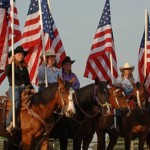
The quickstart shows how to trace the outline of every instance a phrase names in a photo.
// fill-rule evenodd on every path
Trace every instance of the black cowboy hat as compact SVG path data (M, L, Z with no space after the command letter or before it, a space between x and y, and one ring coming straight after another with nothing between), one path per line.
M15 50L14 48L14 54L20 53L24 53L24 55L25 57L28 53L28 51L24 51L23 47L22 46L18 46ZM9 59L12 55L12 51L11 50L8 54Z
M65 64L69 63L73 64L75 61L76 60L71 60L69 56L65 56L67 57L62 61L62 65Z

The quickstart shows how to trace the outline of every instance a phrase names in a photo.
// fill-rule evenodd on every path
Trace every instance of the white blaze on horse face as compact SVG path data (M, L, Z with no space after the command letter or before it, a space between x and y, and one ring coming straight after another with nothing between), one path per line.
M75 91L71 88L70 87L68 99L69 100L67 108L66 116L70 116L74 114L75 114L76 111L75 110L73 99L73 94Z
M137 102L139 106L140 108L141 106L139 94L139 90L136 91L137 98Z
M106 101L107 111L107 113L110 114L111 113L110 106Z
M118 107L119 107L119 103L117 98L115 96L115 100L116 102Z
M125 97L125 93L123 92L122 93Z

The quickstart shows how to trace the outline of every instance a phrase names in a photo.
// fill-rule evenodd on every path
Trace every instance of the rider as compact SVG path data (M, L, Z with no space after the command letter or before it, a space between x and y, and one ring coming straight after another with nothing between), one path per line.
M75 61L76 60L71 60L69 56L65 56L67 57L62 61L62 76L64 80L69 81L72 85L73 90L75 90L75 91L79 89L80 87L80 83L75 73L72 72L72 65Z
M132 66L127 62L123 65L124 66L119 68L119 69L121 73L121 77L120 75L115 82L115 85L120 86L123 88L126 95L128 97L132 94L133 88L132 83L134 83L133 70L134 72L134 66Z
M46 60L43 59L43 55L40 57L42 61L42 63L38 70L37 79L38 77L39 82L38 87L39 85L39 91L42 91L44 89L45 85L45 65L46 67L47 78L48 84L53 83L58 81L58 74L61 78L62 77L62 73L61 70L60 70L54 66L56 66L56 55L53 49L51 49L45 52L45 54Z
M28 72L27 65L24 60L25 57L28 53L28 51L23 51L25 50L21 47L23 46L19 46L15 49L14 50L14 56L11 55L11 50L8 54L9 60L7 65L6 66L5 71L7 78L8 76L9 86L10 86L8 91L8 95L11 101L12 101L12 62L14 62L15 69L14 70L15 81L14 81L15 86L14 91L15 89L15 110L18 111L19 111L20 105L21 94L24 88L26 88L26 86L31 89L31 93L34 93L35 91L30 81L29 73ZM11 132L13 124L12 121L12 107L9 112L8 117L6 121L6 130L9 132Z

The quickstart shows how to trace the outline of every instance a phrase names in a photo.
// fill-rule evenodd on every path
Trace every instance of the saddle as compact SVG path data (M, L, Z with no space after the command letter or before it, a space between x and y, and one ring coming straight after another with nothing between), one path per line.
M6 97L5 95L1 96L0 97L0 115L1 113L0 118L0 128L1 126L0 131L0 136L5 136L6 134L6 119L9 111L11 107L11 101L9 99L7 91L6 93Z

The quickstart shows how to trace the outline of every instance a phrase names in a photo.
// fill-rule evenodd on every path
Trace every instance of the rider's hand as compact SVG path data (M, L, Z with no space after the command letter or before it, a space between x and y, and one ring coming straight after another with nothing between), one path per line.
M12 55L9 59L8 63L11 64L15 59L14 55L13 57Z
M37 92L33 89L31 89L31 93L33 93L33 94Z
M44 60L43 58L42 64L45 65L46 65L47 61L46 63L46 59Z
M74 77L70 80L68 81L72 84L75 82L76 78Z

